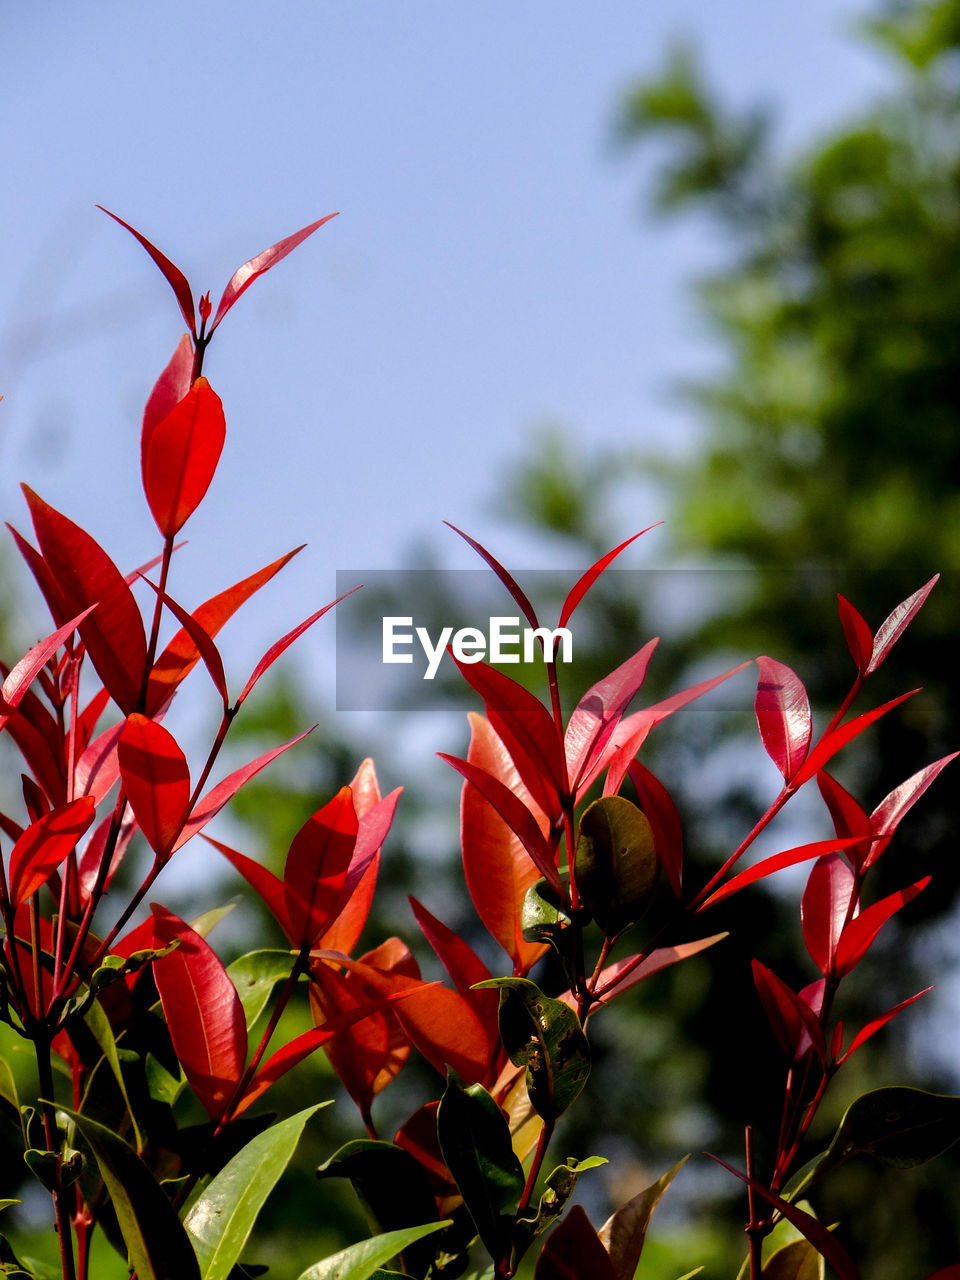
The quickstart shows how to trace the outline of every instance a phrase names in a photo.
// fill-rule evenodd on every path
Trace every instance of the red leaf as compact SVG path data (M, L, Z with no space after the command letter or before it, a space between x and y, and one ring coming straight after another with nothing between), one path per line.
M845 976L858 964L886 922L925 888L932 878L927 876L912 885L887 896L864 910L855 919L851 920L843 932L837 948L835 972L837 977Z
M585 572L567 595L559 619L558 626L564 627L581 601L611 562L627 547L646 532L657 526L651 525L635 534L604 555Z
M538 868L524 850L523 844L493 806L475 786L465 781L461 798L461 839L463 867L469 892L477 913L490 934L501 945L513 962L515 975L525 975L546 949L546 944L526 942L521 933L521 913L526 892L539 876ZM543 833L548 822L522 781L514 763L502 742L485 718L472 712L467 714L471 729L468 762L495 777L528 809Z
M828 1229L809 1214L783 1199L755 1180L742 1173L718 1157L706 1153L712 1159L749 1186L771 1204L804 1236L835 1270L840 1280L861 1280L859 1271L847 1253Z
M6 720L5 710L16 708L20 704L32 682L61 645L96 606L92 605L31 648L10 671L0 687L0 728Z
M922 606L939 579L940 574L936 574L923 586L896 607L888 616L878 630L874 639L872 655L865 674L871 674L876 671L885 659L896 642Z
M821 770L817 775L818 787L832 817L837 835L841 837L862 837L862 842L847 849L847 854L857 868L862 867L871 847L873 836L873 827L870 819L858 802L830 775Z
M124 728L124 722L120 722L97 737L83 752L74 769L74 790L77 795L90 795L97 804L105 798L119 777L119 763L116 745Z
M860 675L865 675L873 653L873 634L868 624L856 608L842 595L838 594L838 611L849 650Z
M655 853L677 898L681 896L683 852L681 820L674 801L665 787L649 770L638 761L633 761L628 767L628 773L636 789L641 808L649 821L654 840Z
M803 1041L803 1031L807 1032L821 1058L825 1057L826 1050L822 1028L817 1017L807 1003L773 972L758 960L754 959L752 965L754 981L770 1026L786 1056L792 1061L799 1057L804 1050Z
M174 1049L191 1086L212 1120L219 1121L246 1065L247 1038L243 1009L235 988L218 957L202 937L180 919L158 904L152 904L154 941L161 947L179 939L180 946L153 962L153 972Z
M873 864L885 849L903 817L937 777L944 767L957 757L960 753L954 752L925 767L888 794L873 811L870 820L874 832L879 838L863 864L865 868Z
M93 801L87 797L81 797L64 806L52 810L26 828L15 844L11 853L9 866L10 900L15 908L25 902L50 876L75 848L80 837L94 821L95 809Z
M751 884L781 869L848 847L856 842L850 839L833 839L817 841L792 848L766 858L738 874L714 891L697 909L701 911L731 896Z
M901 1011L919 999L934 988L931 986L901 1002L867 1024L858 1032L847 1051L838 1060L840 1064L854 1053L879 1030L898 1015Z
M854 872L839 853L832 853L818 859L810 874L801 904L801 916L804 939L810 956L825 977L830 973L840 937L847 920L856 884Z
M382 845L390 828L402 788L397 788L386 797L360 815L354 794L354 802L358 815L358 832L353 854L342 888L319 941L320 945L330 949L338 949L348 954L353 950L365 926L375 888Z
M147 696L147 713L153 715L162 707L200 658L197 636L193 636L183 626L167 646L155 663L149 678ZM212 639L240 606L276 574L303 547L298 547L260 570L206 601L192 612L191 616L206 636Z
M220 694L225 714L229 709L229 697L222 659L215 643L194 617L149 579L145 577L143 579L159 596L162 601L177 619L199 653L215 687Z
M791 780L791 786L795 790L821 770L833 756L871 724L919 690L914 689L838 727L821 738L807 757L799 771Z
M355 587L339 596L313 614L271 646L257 664L235 703L235 710L239 708L262 676L288 647L328 611L360 588Z
M207 824L246 782L280 755L307 736L316 726L310 728L284 743L264 753L253 761L237 769L210 790L194 807L175 846L177 850Z
M339 215L331 213L278 242L249 260L234 273L227 285L220 300L214 320L208 333L212 334L223 318L241 295L257 278L286 256L324 223Z
M596 989L601 1004L606 1004L655 973L711 947L728 936L726 931L709 937L686 943L655 949L640 963L635 963L636 957L627 957L605 968L601 973Z
M141 714L129 716L118 743L117 752L123 786L140 828L151 847L160 859L168 857L183 829L188 813L191 790L187 761L174 738L166 729Z
M78 888L81 904L87 905L96 883L105 851L107 836L112 825L112 815L104 818L91 834L80 858L78 870ZM105 890L109 888L113 878L126 852L137 825L130 817L122 823L120 833L116 841L110 863L103 884ZM149 938L143 945L146 949L150 944ZM147 920L144 925L149 929L151 923Z
M532 604L517 582L505 567L481 544L448 521L443 522L468 543L489 565L506 588L532 627L538 629L540 624Z
M283 879L287 916L295 945L314 943L329 922L340 899L357 840L358 823L349 787L343 787L333 799L321 808L303 825L291 844L286 860Z
M130 232L150 255L172 288L191 334L195 334L195 309L190 286L183 273L150 242L142 234L116 215L99 204L100 209Z
M37 550L23 538L15 528L7 522L6 526L13 537L21 556L32 574L41 592L53 618L58 627L66 621L69 616L69 612L64 602L59 588L46 562Z
M144 410L141 435L141 456L146 456L152 434L156 427L190 391L194 359L194 349L189 335L184 334L177 346L173 355L151 391Z
M659 641L655 637L615 670L593 685L581 699L569 718L564 739L568 778L573 792L579 792L579 779L589 772L624 715L627 707L642 686L652 654Z
M90 535L40 499L31 489L23 486L42 553L68 614L79 614L97 606L79 625L79 631L92 662L104 685L125 715L135 710L146 664L146 640L140 613L129 587L113 562Z
M614 1265L582 1206L575 1205L548 1237L536 1264L533 1280L583 1280L587 1276L592 1280L616 1280Z
M762 656L757 659L759 675L755 705L755 711L764 748L777 766L788 784L806 759L812 733L812 723L808 696L800 679L789 667L769 657Z
M496 810L519 839L540 872L558 892L563 893L562 883L555 862L553 853L534 816L524 803L496 777L470 762L442 753L437 753L473 785Z
M190 391L142 440L141 459L143 484L148 503L159 530L165 537L172 538L201 503L216 470L225 438L225 420L221 400L203 377L197 379Z
M231 863L246 879L273 915L291 942L294 941L289 923L282 880L272 872L261 864L243 854L208 836L203 836L205 840L227 858Z
M421 930L459 992L471 1005L486 1029L491 1058L496 1051L499 1035L498 1021L499 993L494 989L472 990L473 985L491 979L490 972L468 944L422 905L416 898L409 896L408 900Z

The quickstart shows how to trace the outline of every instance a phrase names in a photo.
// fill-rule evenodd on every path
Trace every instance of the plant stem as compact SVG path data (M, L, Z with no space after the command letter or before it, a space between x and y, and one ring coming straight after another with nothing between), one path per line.
M763 1234L761 1225L757 1220L755 1191L752 1184L748 1184L748 1203L749 1221L746 1229L749 1243L750 1280L761 1280L762 1254L762 1242ZM746 1125L745 1133L746 1172L751 1181L755 1176L752 1126Z
M57 1186L51 1190L55 1214L63 1280L76 1280L76 1276L70 1218L65 1201L63 1188L59 1185L62 1157L58 1149L59 1144L53 1100L54 1092L49 1031L45 1025L38 1025L34 1031L34 1043L37 1066L41 1109L45 1140L49 1151L57 1151Z

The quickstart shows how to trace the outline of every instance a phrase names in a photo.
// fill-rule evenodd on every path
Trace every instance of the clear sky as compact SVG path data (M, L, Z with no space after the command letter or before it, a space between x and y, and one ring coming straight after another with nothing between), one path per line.
M766 100L778 113L787 150L867 99L883 82L884 66L848 36L863 0L371 0L165 0L161 5L115 0L0 5L0 298L0 366L3 518L28 526L16 485L22 479L96 535L125 568L153 554L155 535L139 494L138 424L145 395L183 330L171 293L138 245L93 207L101 202L141 229L186 271L198 293L220 290L235 266L280 237L335 208L341 215L252 288L221 328L206 370L228 409L226 460L202 510L190 523L175 589L189 606L300 541L310 545L244 632L256 650L332 595L336 568L397 566L413 539L441 542L451 563L473 567L469 552L439 525L447 517L516 559L525 550L490 515L497 482L534 425L557 420L596 444L688 440L688 421L666 394L672 380L704 366L712 350L697 325L685 284L718 253L701 226L669 230L641 221L643 164L616 156L610 134L617 98L634 76L656 69L671 38L686 34L698 44L711 77L733 104ZM662 512L637 512L636 529Z

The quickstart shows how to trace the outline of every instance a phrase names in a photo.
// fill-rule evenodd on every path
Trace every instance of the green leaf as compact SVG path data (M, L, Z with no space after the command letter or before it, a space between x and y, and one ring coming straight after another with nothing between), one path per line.
M905 1168L921 1164L944 1152L960 1138L960 1097L934 1094L908 1087L894 1086L879 1089L866 1093L852 1103L845 1114L817 1174L836 1167L855 1155L868 1154L888 1165Z
M437 1113L437 1132L442 1155L458 1187L483 1243L494 1260L498 1260L507 1250L525 1180L521 1164L513 1150L507 1122L499 1106L479 1083L466 1088L451 1070Z
M214 1179L193 1206L184 1224L199 1261L202 1280L225 1280L239 1258L262 1206L289 1163L307 1121L319 1108L314 1105L271 1127L248 1142Z
M532 942L549 942L561 951L565 946L564 933L572 928L572 919L563 899L546 879L540 879L530 886L525 895L522 908L521 927L524 940Z
M0 1236L0 1276L9 1277L27 1277L32 1280L36 1273L29 1269L16 1255L5 1237Z
M127 1091L112 1027L108 1018L98 1000L93 999L83 1015L86 1025L96 1041L117 1083L130 1119L138 1151L143 1149L143 1141Z
M197 1260L188 1236L173 1207L149 1169L129 1145L110 1129L78 1113L61 1107L74 1120L79 1131L95 1156L127 1247L129 1262L140 1280L169 1280L173 1275L179 1280L202 1280Z
M641 918L656 887L660 866L649 821L640 809L624 797L613 795L600 798L588 806L581 817L574 864L575 877L582 903L608 936L613 936Z
M814 1246L805 1240L798 1240L778 1249L772 1254L764 1265L761 1274L762 1280L823 1280L825 1273L825 1261Z
M514 1065L526 1067L526 1083L531 1103L544 1120L551 1123L568 1108L584 1087L590 1071L590 1055L589 1046L576 1013L561 1001L546 997L533 982L522 978L498 978L475 984L477 988L496 987L500 989L499 1025L504 1047Z
M0 1098L10 1104L19 1115L20 1105L16 1083L12 1070L5 1059L0 1059Z
M607 1159L600 1157L590 1157L579 1161L569 1156L564 1164L555 1168L547 1178L541 1195L537 1212L534 1217L522 1216L517 1222L513 1238L513 1260L515 1265L521 1259L535 1239L557 1221L562 1214L575 1188L580 1175L588 1170L607 1164Z
M616 1280L632 1280L640 1260L650 1219L664 1193L690 1156L685 1156L659 1179L619 1208L607 1221L598 1233L599 1237L611 1260Z
M266 949L248 953L238 958L227 967L227 972L238 992L243 1009L248 1032L252 1028L264 1010L277 983L288 978L292 970L296 957L289 951Z
M317 1263L301 1274L298 1280L371 1280L381 1268L381 1264L407 1249L411 1244L427 1235L449 1225L450 1219L440 1222L384 1233L351 1246Z

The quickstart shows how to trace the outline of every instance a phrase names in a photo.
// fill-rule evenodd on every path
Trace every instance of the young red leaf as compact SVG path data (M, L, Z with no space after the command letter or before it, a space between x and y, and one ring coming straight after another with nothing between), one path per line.
M804 940L811 957L822 974L829 976L840 937L849 915L856 882L853 870L839 853L832 853L818 859L811 871L801 903L801 917Z
M934 988L931 986L906 999L865 1025L856 1035L847 1051L837 1060L840 1064L853 1054L880 1029L893 1019L904 1009L919 999Z
M495 809L519 839L539 871L558 892L563 893L562 883L555 862L555 857L534 816L524 803L496 777L470 762L442 753L437 754L445 760L476 788Z
M651 525L630 537L596 561L581 577L568 594L561 611L558 626L564 627L581 601L611 562L627 547L646 532L657 526Z
M165 592L161 592L158 586L145 576L143 579L160 597L163 603L177 619L200 655L217 691L220 694L225 714L229 709L229 697L222 659L215 643L197 620Z
M203 377L197 379L188 393L143 439L141 458L143 484L148 503L159 530L165 536L172 539L203 500L217 467L225 438L225 420L221 400Z
M239 708L262 676L288 647L327 612L360 588L355 587L341 595L317 611L285 635L268 649L257 664L235 703L235 710Z
M821 770L817 775L818 787L831 815L837 835L843 838L855 836L862 837L862 842L848 849L847 853L854 865L860 868L869 854L873 838L873 826L869 817L857 801L830 775Z
M574 793L579 790L579 780L597 760L610 737L620 722L630 702L642 686L651 657L659 641L656 637L614 671L593 685L581 699L569 718L564 740L568 776Z
M11 904L16 907L25 902L50 876L75 848L78 841L94 820L95 810L93 801L88 797L82 797L64 806L52 810L26 828L14 846L10 856L9 873L9 891Z
M465 780L461 798L460 825L463 867L468 889L475 908L486 929L512 959L514 976L524 976L546 949L546 944L523 940L521 928L522 907L527 890L539 877L537 866L527 854L521 841L493 806L475 786ZM532 815L543 835L548 821L524 784L508 751L487 720L472 711L468 716L471 732L467 761L502 783Z
M613 1264L582 1206L575 1205L548 1237L537 1261L533 1280L595 1280L617 1280Z
M834 839L817 841L792 848L766 858L738 874L714 891L696 910L701 911L729 897L761 879L777 871L804 861L823 856L856 843L853 839Z
M873 634L868 624L856 608L842 595L838 594L838 611L849 650L860 675L865 675L872 656L873 648Z
M117 752L123 787L144 837L161 860L168 857L182 831L187 817L191 792L189 771L186 759L172 735L160 725L139 713L129 717L119 739Z
M152 904L154 943L162 948L177 939L181 945L153 962L153 972L174 1049L191 1086L212 1120L219 1121L246 1065L247 1040L244 1013L237 991L212 948L191 927L161 906Z
M318 941L318 945L350 953L358 940L367 920L377 877L381 848L391 826L396 807L402 788L396 788L388 796L369 807L361 814L354 795L354 804L358 817L358 830L353 854L342 887Z
M640 805L650 824L654 839L655 852L674 893L679 898L681 894L683 853L681 820L675 804L666 788L649 770L638 761L633 761L628 767L628 773L636 789Z
M489 565L506 588L532 627L538 629L540 624L533 606L524 592L509 571L481 544L448 521L443 522L468 543Z
M223 318L241 295L257 278L286 256L317 229L338 215L331 213L278 242L249 260L234 273L225 288L209 331L211 335Z
M284 752L306 737L316 726L310 728L284 743L264 753L256 759L234 771L203 796L194 807L173 849L178 849L207 824L246 782Z
M601 973L596 989L600 1004L606 1004L660 970L667 968L712 946L729 936L726 931L699 940L655 949L638 964L636 956L627 957L605 968Z
M303 825L291 844L286 860L283 880L286 909L292 937L297 945L310 944L318 938L329 921L340 898L357 841L358 823L349 787L343 787L333 799L321 808Z
M754 982L770 1026L787 1058L792 1061L800 1057L803 1051L803 1033L806 1031L821 1058L825 1057L826 1049L822 1027L809 1005L771 970L755 958L752 962Z
M194 349L189 335L183 334L170 360L151 391L144 410L141 435L141 457L146 457L151 436L156 427L190 391L194 359Z
M843 931L837 947L835 973L837 977L842 977L851 971L860 961L888 920L922 891L930 881L931 877L927 876L912 885L891 894L862 911L860 915L851 921Z
M35 580L42 594L54 621L58 627L64 624L69 617L69 611L65 603L60 589L43 557L8 521L6 526L14 539L17 548Z
M188 282L182 272L146 238L126 222L102 206L98 205L100 209L132 234L152 258L170 285L176 297L182 314L192 335L196 336L195 309L191 290Z
M289 923L282 880L263 865L205 834L204 839L228 859L231 863L245 878L271 912L292 943L294 941Z
M108 835L112 825L112 814L102 820L91 834L80 858L78 869L78 889L80 901L84 906L88 902L99 877ZM127 850L137 826L131 816L122 823L103 882L104 889L109 889L112 880ZM143 945L149 947L149 938ZM149 927L150 922L146 920L145 925Z
M146 709L148 715L153 715L168 702L173 692L189 673L201 656L198 644L199 634L182 627L166 647L155 663L149 677ZM192 612L191 616L206 637L212 639L240 606L265 584L301 550L301 545L260 570L211 598Z
M104 732L88 745L75 765L74 774L74 790L76 795L90 795L97 804L107 795L119 777L119 762L117 752L117 744L125 726L125 722L120 722Z
M133 595L116 566L94 539L78 526L44 502L28 486L23 486L42 555L57 586L63 605L71 616L96 608L79 624L79 632L92 662L104 685L123 712L128 714L136 709L146 661L146 640L141 616Z
M812 733L812 723L808 696L800 679L790 668L774 659L762 655L757 660L759 671L755 710L761 738L765 749L780 771L788 785L806 758Z
M792 789L797 789L822 769L833 756L871 724L918 691L914 689L840 726L823 736L812 749L801 767L791 781Z
M896 642L922 606L939 579L940 574L936 574L923 586L896 607L888 616L878 630L874 639L872 655L865 674L871 674L876 671L885 659Z
M91 605L53 633L33 646L7 674L0 688L0 729L8 718L4 713L19 706L32 682L56 651L95 607Z
M873 830L878 838L864 863L865 868L871 866L885 849L904 816L948 764L957 757L960 753L954 752L934 762L912 776L888 794L873 811L870 820Z
M472 990L473 985L490 980L490 972L468 944L422 905L416 898L409 896L408 900L421 930L459 992L473 1007L487 1031L491 1058L496 1050L499 1035L498 1022L499 993L493 989Z

